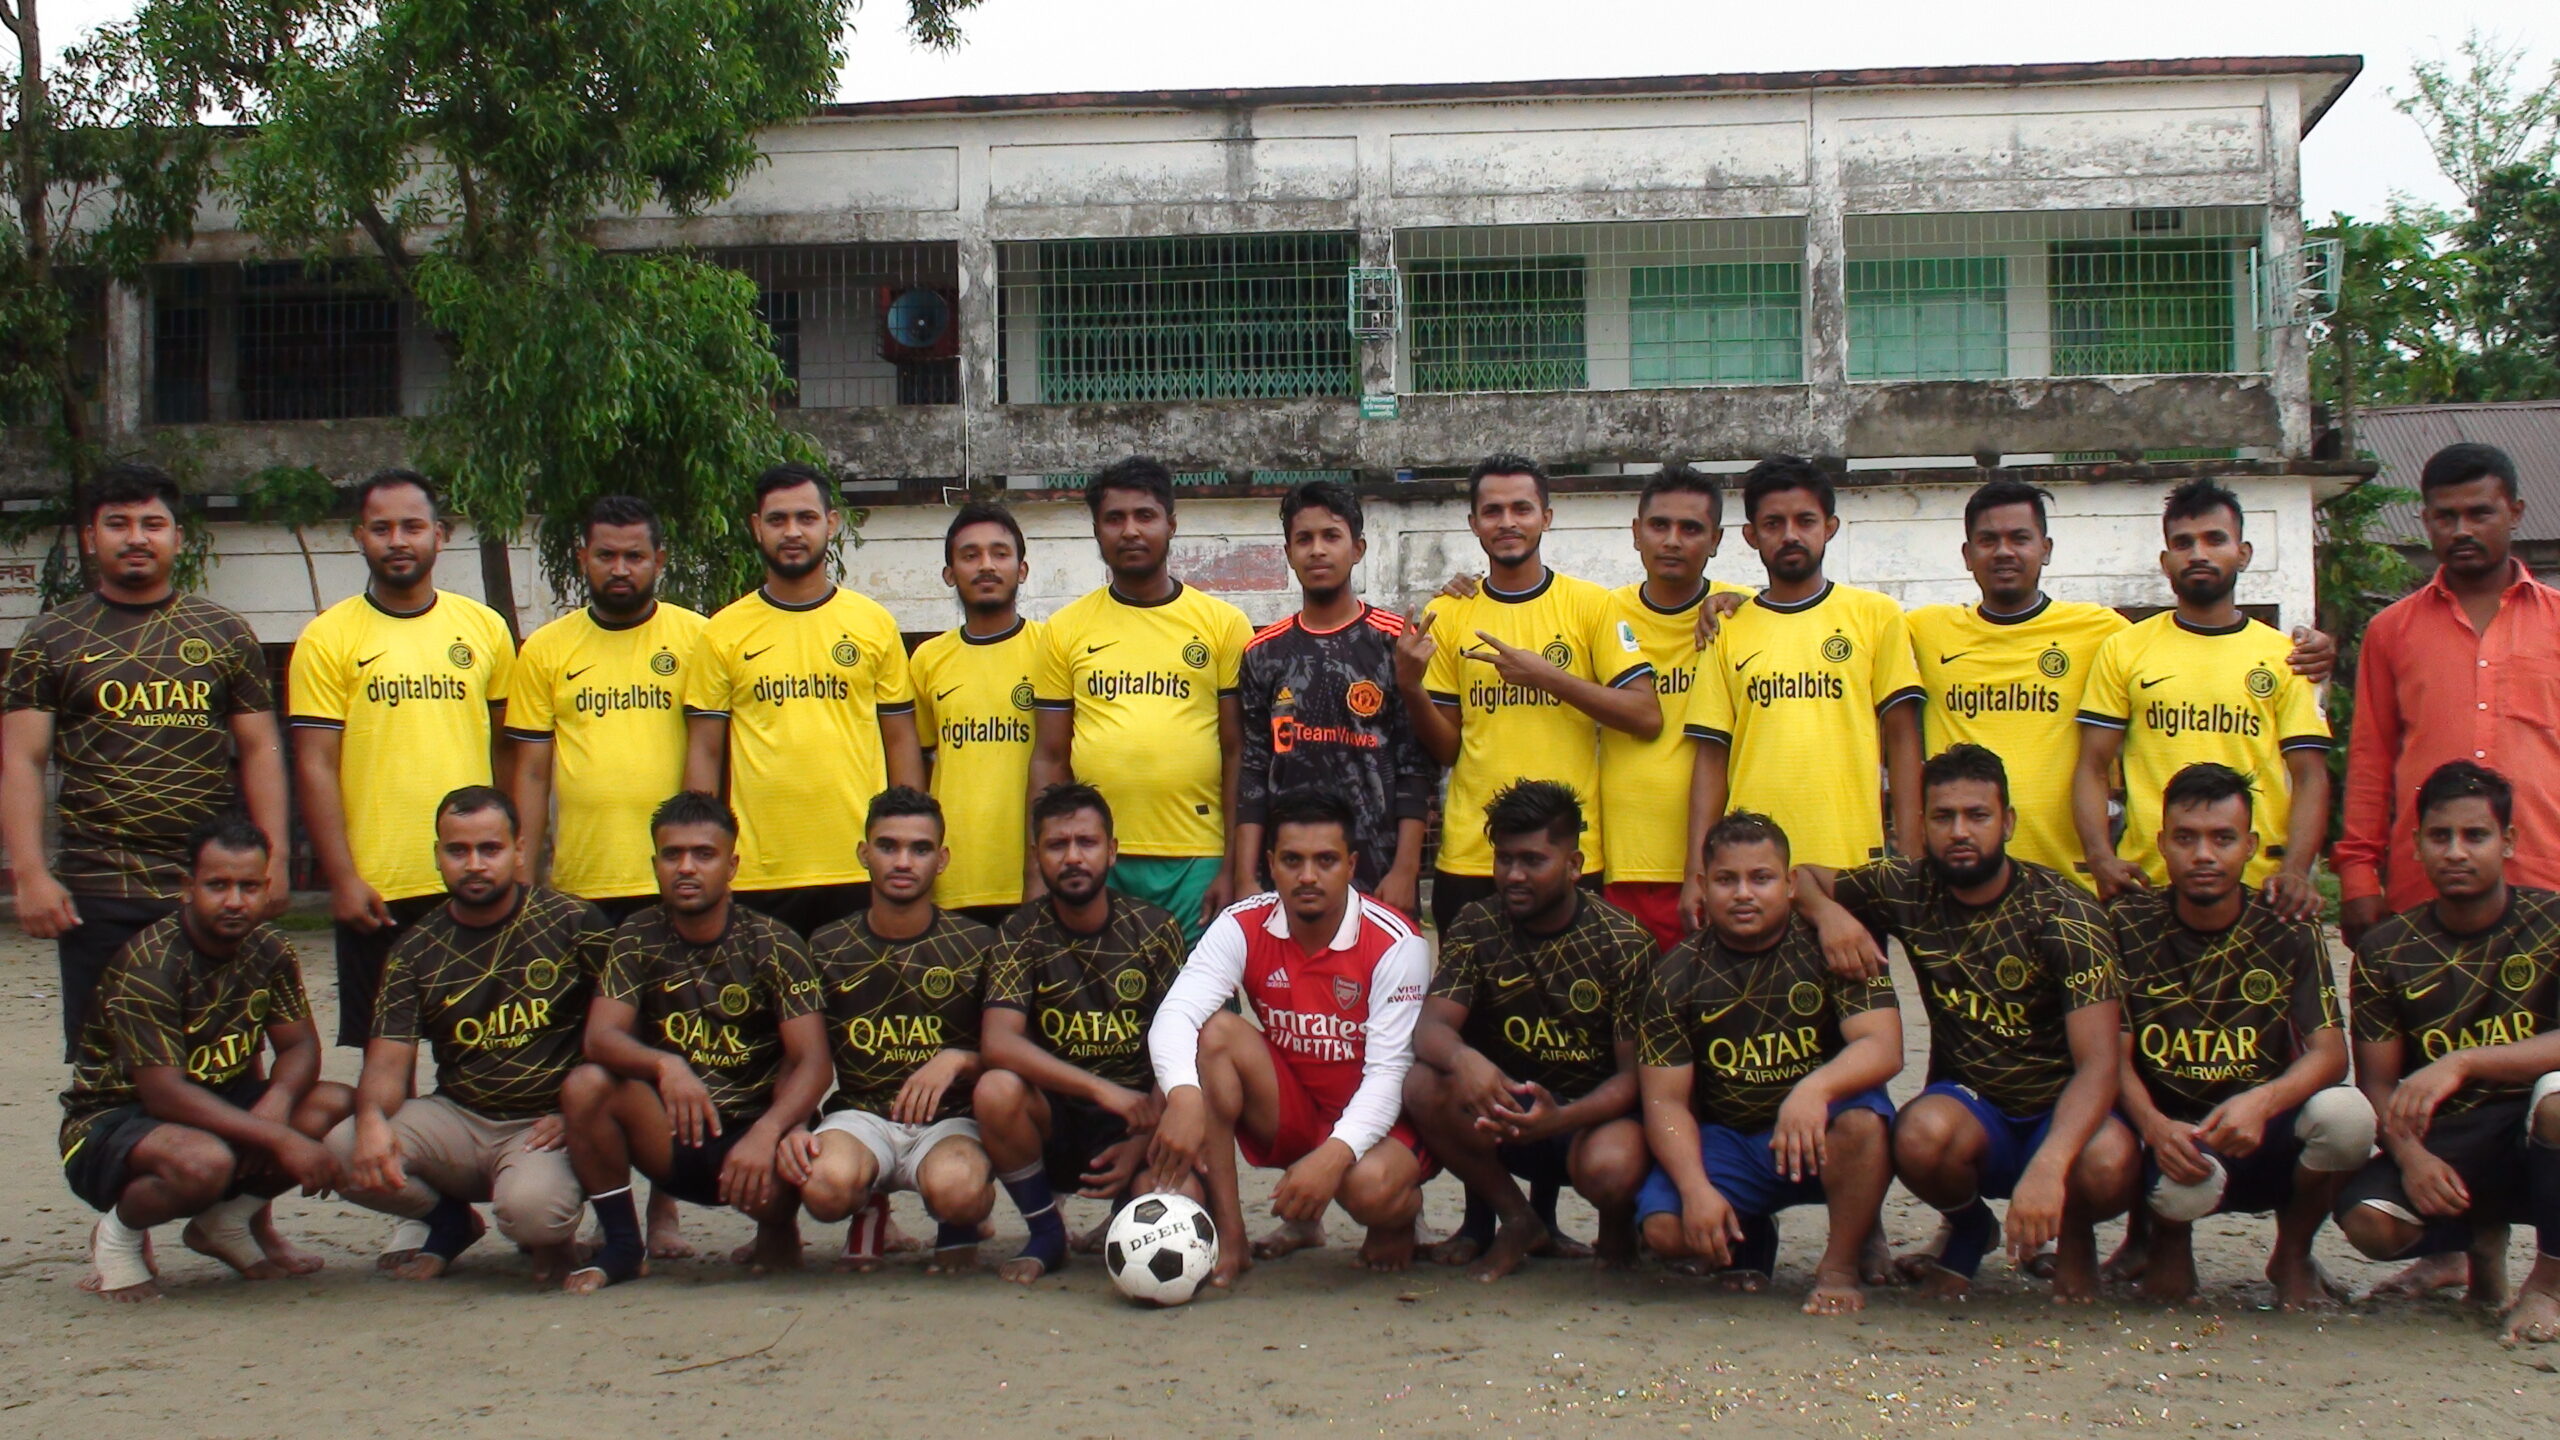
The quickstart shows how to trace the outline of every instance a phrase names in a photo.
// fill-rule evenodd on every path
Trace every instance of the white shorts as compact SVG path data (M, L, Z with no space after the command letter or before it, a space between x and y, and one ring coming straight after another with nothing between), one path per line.
M831 1132L849 1135L872 1153L878 1170L870 1191L875 1194L917 1190L916 1169L934 1148L949 1138L962 1137L975 1142L980 1138L979 1128L971 1118L952 1118L921 1126L902 1124L871 1112L848 1108L825 1116L811 1133L822 1136Z

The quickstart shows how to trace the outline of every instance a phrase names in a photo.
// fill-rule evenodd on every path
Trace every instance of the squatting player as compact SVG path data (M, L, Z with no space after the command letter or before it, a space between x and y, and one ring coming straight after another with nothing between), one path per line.
M910 657L919 737L930 759L929 793L949 812L966 818L968 833L934 883L933 903L989 926L1000 925L1023 898L1028 777L1035 742L1034 675L1045 640L1045 626L1019 614L1019 589L1028 579L1027 545L1017 519L1002 505L974 500L957 509L946 530L943 581L952 587L963 611L962 625L924 641Z
M974 1111L988 1156L1030 1230L1023 1253L998 1268L1003 1278L1027 1284L1067 1264L1068 1240L1054 1192L1063 1188L1117 1203L1132 1193L1162 1109L1146 1051L1146 1031L1185 957L1181 927L1168 912L1105 888L1116 854L1110 803L1088 784L1062 784L1045 792L1030 805L1031 835L1044 896L1008 918L985 965L981 1046L985 1069L974 1091Z
M686 790L662 803L650 820L661 904L633 915L616 932L586 1020L584 1063L564 1083L561 1100L573 1168L601 1223L604 1242L588 1264L569 1274L564 1288L580 1294L646 1274L646 1254L629 1190L634 1164L661 1190L691 1204L732 1206L757 1221L757 1239L737 1257L761 1271L800 1265L799 1193L776 1172L781 1140L811 1117L829 1085L830 1065L817 980L800 938L781 921L738 902L731 888L739 871L738 820L725 804L703 792Z
M1258 1168L1286 1168L1273 1193L1272 1212L1294 1226L1314 1222L1336 1201L1368 1231L1360 1262L1372 1269L1404 1269L1410 1262L1425 1173L1417 1138L1397 1120L1430 965L1427 945L1400 912L1355 890L1352 806L1330 793L1300 789L1267 802L1268 867L1276 888L1229 907L1212 925L1177 977L1149 1027L1149 1053L1165 1103L1152 1151L1155 1188L1177 1189L1204 1172L1212 1218L1225 1238L1210 1282L1224 1286L1269 1250L1246 1246L1235 1159L1238 1149ZM1261 1029L1225 1008L1239 993L1250 1001ZM1274 1237L1281 1252L1300 1247L1293 1231Z
M1733 1288L1755 1292L1771 1283L1777 1247L1776 1212L1801 1204L1825 1204L1831 1227L1805 1313L1841 1315L1865 1308L1861 1266L1892 1179L1891 1104L1882 1088L1903 1066L1899 1011L1890 974L1845 979L1829 970L1816 932L1794 913L1789 849L1784 831L1764 815L1735 811L1717 822L1704 841L1706 926L1674 948L1650 974L1637 1008L1643 1124L1656 1162L1636 1204L1645 1241L1659 1256L1696 1259L1724 1273Z
M1557 781L1523 780L1497 791L1484 811L1496 892L1467 906L1442 934L1440 960L1416 1035L1416 1063L1405 1085L1407 1111L1429 1151L1467 1186L1468 1214L1459 1232L1434 1250L1443 1263L1470 1264L1474 1279L1498 1280L1536 1253L1578 1254L1513 1181L1516 1174L1543 1188L1569 1181L1599 1210L1598 1258L1612 1267L1633 1262L1635 1247L1633 1201L1649 1167L1636 1105L1634 1006L1656 953L1650 936L1631 916L1583 890L1583 812L1574 791Z

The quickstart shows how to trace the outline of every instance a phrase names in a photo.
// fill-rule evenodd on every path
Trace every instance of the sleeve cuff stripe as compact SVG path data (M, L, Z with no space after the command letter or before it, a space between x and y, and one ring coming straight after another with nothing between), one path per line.
M506 726L501 728L505 735L516 740L534 743L548 743L553 739L554 731L546 729L534 729Z
M1606 683L1608 688L1621 688L1643 678L1656 674L1655 669L1648 661L1636 665Z
M2334 737L2311 735L2287 737L2279 742L2280 751L2304 750L2327 751L2334 748Z
M1924 692L1920 687L1912 686L1903 688L1888 695L1877 704L1876 709L1879 714L1903 703L1923 700Z
M2076 713L2076 722L2080 724L2123 731L2128 728L2128 719L2121 717L2111 717L2083 710Z
M324 717L301 715L295 715L288 718L288 725L292 728L309 728L335 730L343 730L346 724L343 720Z
M688 717L726 719L730 718L730 712L724 709L708 709L697 707L687 706L684 711Z
M914 713L916 708L915 701L909 701L878 704L875 712L880 715L909 715Z
M1436 704L1454 707L1458 706L1460 702L1460 696L1453 692L1427 691L1428 697Z
M1685 726L1683 732L1688 738L1730 745L1731 733L1710 727L1692 724Z
M1034 699L1034 709L1058 712L1072 711L1074 707L1072 700L1060 700Z

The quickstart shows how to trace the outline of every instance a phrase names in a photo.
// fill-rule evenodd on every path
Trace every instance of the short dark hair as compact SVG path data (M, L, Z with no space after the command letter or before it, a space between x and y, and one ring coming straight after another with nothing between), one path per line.
M2242 801L2245 811L2254 814L2254 784L2250 778L2227 766L2212 762L2197 762L2183 768L2174 774L2162 791L2162 812L2177 808L2211 806L2236 797Z
M2438 767L2422 782L2417 795L2417 813L2421 821L2436 809L2462 799L2479 798L2487 801L2502 827L2513 824L2513 786L2500 772L2470 761L2456 760Z
M651 817L650 826L652 834L670 826L710 825L721 829L734 840L739 832L738 821L732 808L717 795L697 790L684 790L659 803Z
M2484 476L2494 477L2500 481L2503 493L2510 501L2519 497L2519 476L2514 460L2499 447L2477 442L2460 442L2442 448L2429 457L2421 471L2420 488L2422 495L2444 487L2466 484Z
M80 523L85 527L94 525L101 510L108 506L137 504L157 500L166 506L173 518L178 517L182 500L180 487L164 469L139 462L123 461L102 466L81 488Z
M1330 480L1312 480L1293 486L1282 498L1279 509L1285 539L1298 514L1308 508L1324 509L1342 521L1356 540L1364 538L1364 519L1360 499L1349 486Z
M1031 803L1029 815L1032 831L1035 837L1047 823L1086 811L1093 811L1102 819L1106 834L1113 834L1113 818L1109 803L1098 789L1081 782L1063 782L1047 786Z
M1104 491L1113 489L1143 493L1156 501L1171 515L1175 505L1173 473L1162 461L1147 455L1131 455L1113 462L1092 476L1084 491L1089 511L1094 518L1099 519Z
M838 498L835 486L825 472L817 466L802 461L786 461L769 466L756 477L753 486L753 501L758 510L772 493L806 484L814 486L825 509L832 513L838 509Z
M581 541L592 542L594 529L600 526L646 526L653 550L665 548L664 524L656 511L644 499L629 495L608 495L596 499L588 508L581 529Z
M1279 830L1285 825L1313 825L1332 824L1340 827L1346 847L1356 847L1355 818L1350 804L1335 792L1303 787L1286 791L1271 799L1265 807L1265 826L1266 846L1275 847Z
M1664 463L1647 481L1640 492L1638 514L1643 514L1657 496L1670 493L1699 494L1709 499L1710 524L1720 527L1723 520L1723 502L1721 488L1713 477L1681 460L1673 460Z
M1583 828L1584 814L1580 798L1572 787L1554 780L1518 779L1500 789L1484 807L1486 835L1495 841L1541 831L1560 844L1577 845Z
M518 809L511 797L495 786L474 784L457 788L447 793L439 802L433 817L437 823L447 816L459 817L495 810L504 816L511 836L520 834L520 819Z
M864 827L865 837L884 820L914 817L931 818L939 829L946 824L943 809L933 796L912 786L896 785L885 789L873 797L868 807Z
M1791 859L1791 843L1784 829L1771 816L1751 810L1735 810L1723 816L1710 828L1703 841L1702 858L1710 860L1721 850L1730 847L1767 843L1775 846L1783 859Z
M2201 518L2217 509L2227 509L2232 517L2234 538L2243 533L2244 525L2240 499L2233 491L2209 477L2197 477L2183 482L2171 490L2164 503L2163 516L2164 531L2168 522Z
M1742 477L1746 521L1755 520L1759 503L1768 496L1793 490L1805 490L1815 495L1825 516L1836 515L1836 488L1829 473L1803 456L1779 455L1762 459Z
M2010 803L2005 765L1996 753L1978 744L1959 743L1929 758L1921 769L1922 794L1942 785L1961 782L1988 782L1996 787L2004 808Z
M954 563L957 534L971 526L981 524L996 524L1008 532L1015 545L1018 558L1027 556L1027 542L1017 519L1006 506L985 500L972 500L960 506L946 528L945 541L945 565Z
M2012 479L1995 479L1980 485L1969 498L1964 509L1965 532L1969 537L1980 516L1990 510L2022 504L2032 508L2038 533L2045 533L2048 528L2047 506L2053 498L2046 489L2026 482Z
M243 812L235 809L227 809L213 814L196 823L187 833L184 844L191 871L200 865L205 851L214 848L240 853L254 853L264 856L272 856L272 844L267 834Z
M445 519L442 498L431 481L420 472L402 467L387 467L374 472L354 487L350 494L353 513L360 519L371 498L381 491L405 487L415 489L426 499L432 518L440 522Z
M1551 497L1551 478L1545 468L1536 459L1514 452L1500 451L1486 456L1475 464L1468 476L1468 495L1470 511L1479 502L1482 481L1489 475L1526 475L1533 478L1541 505L1549 504Z

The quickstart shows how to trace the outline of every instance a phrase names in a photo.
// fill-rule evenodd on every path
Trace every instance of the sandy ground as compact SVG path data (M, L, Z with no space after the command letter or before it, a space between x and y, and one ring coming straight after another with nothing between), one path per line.
M1655 1268L1616 1277L1553 1261L1493 1287L1429 1265L1400 1277L1351 1270L1348 1221L1335 1212L1336 1247L1257 1268L1236 1297L1155 1313L1122 1303L1091 1261L1027 1291L984 1276L930 1279L911 1258L877 1275L756 1278L712 1260L663 1265L658 1277L583 1300L532 1290L521 1258L486 1243L441 1283L405 1287L372 1272L384 1222L333 1201L282 1200L283 1223L330 1262L312 1279L245 1284L161 1236L168 1301L129 1310L77 1292L90 1216L58 1179L53 955L8 929L0 960L0 1145L15 1162L0 1170L0 1434L84 1437L454 1435L747 1437L790 1431L1094 1436L1394 1433L1400 1435L2042 1433L2137 1430L2549 1437L2560 1424L2560 1356L2501 1351L2486 1324L2449 1302L2367 1307L2320 1319L2268 1310L2262 1222L2207 1221L2197 1240L2207 1293L2193 1308L2164 1312L2121 1294L2065 1311L1995 1257L1970 1302L1929 1304L1887 1291L1861 1319L1813 1320L1796 1311L1820 1229L1818 1211L1791 1215L1777 1295L1734 1299ZM301 936L325 1034L333 1031L326 933ZM749 1232L738 1216L689 1210L690 1232L722 1252ZM2321 1248L2332 1273L2361 1289L2387 1272L2349 1257L2331 1234ZM1887 1221L1898 1244L1925 1238L1929 1220L1897 1191ZM1426 1224L1453 1226L1459 1197L1448 1179L1434 1183ZM1020 1224L1000 1206L998 1254L1018 1243ZM355 1055L333 1050L328 1074L352 1080ZM925 1233L914 1197L901 1197L901 1222ZM1589 1210L1568 1207L1568 1224L1588 1235ZM1897 1096L1917 1088L1918 1051Z

